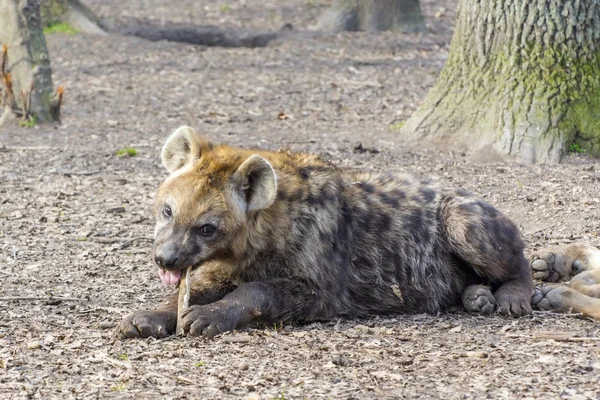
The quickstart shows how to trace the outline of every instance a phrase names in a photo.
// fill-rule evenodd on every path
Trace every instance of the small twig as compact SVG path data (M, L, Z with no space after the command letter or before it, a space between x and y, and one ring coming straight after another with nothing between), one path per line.
M45 324L60 328L64 328L67 326L63 323L64 324L61 324L51 321L44 321Z
M295 140L285 141L285 143L294 144L312 144L317 142L317 140L315 139L309 139L307 140Z
M128 231L126 230L128 229L120 229L120 230L116 232L117 233L111 235L110 237L118 237L122 234ZM127 238L123 237L125 238L121 238L119 239L126 240L127 240Z
M102 358L104 361L112 366L120 368L129 369L131 368L131 364L113 359L107 356Z
M64 88L63 86L59 86L56 91L53 99L51 103L51 111L55 120L60 121L61 106L62 106L64 92Z
M90 237L90 241L103 244L113 244L122 242L117 249L121 250L129 246L136 241L146 241L151 242L155 239L148 237L137 237L129 239L125 238L115 237L103 237L97 236L99 237Z
M2 57L0 63L0 78L4 78L4 77L6 73L6 66L7 54L8 46L5 44L2 49Z
M116 251L120 254L135 255L139 254L144 255L149 255L148 249L143 250L139 249L118 249L114 250Z
M8 148L8 150L29 151L40 151L51 150L55 149L55 147L47 146L13 146Z
M154 240L153 238L147 237L135 237L123 243L119 246L119 249L122 250L128 247L133 243L137 241L144 241L153 242Z
M4 44L0 58L0 82L4 85L5 90L0 89L0 104L5 103L4 105L9 107L14 115L24 121L27 121L36 116L31 112L32 96L35 84L31 83L28 90L22 89L16 96L20 96L21 108L19 108L13 89L11 73L7 72L6 68L8 54L7 56L8 47ZM50 109L55 121L60 122L60 110L63 99L64 90L64 86L59 86L56 91L54 98L50 104ZM5 111L4 116L0 121L0 125L5 123L9 116Z
M562 318L580 318L584 317L582 313L558 313L554 311L536 310L535 310L531 313L534 315L552 315L553 317Z
M97 174L103 171L100 169L97 170L83 171L78 172L74 171L63 171L62 174L66 176L88 176Z
M33 81L30 85L30 87L26 97L24 107L24 112L27 114L28 118L30 114L31 116L31 99L34 88L34 86Z
M540 332L534 334L534 339L545 340L550 340L570 342L579 342L600 341L600 337L579 337L576 333L572 332Z
M90 237L91 241L103 244L112 244L121 242L126 239L125 238L113 237L103 237L100 236L96 237Z
M10 302L13 301L80 301L83 300L79 298L63 297L46 297L24 296L9 296L7 297L0 297L0 301Z
M11 74L10 73L6 73L2 78L2 80L6 88L7 95L8 105L15 113L16 114L18 114L16 99L15 99L12 86Z
M176 379L179 382L185 383L187 384L194 385L197 383L192 380L189 379L182 376L177 376Z
M29 111L27 107L27 99L28 95L26 91L25 90L21 90L21 101L23 105L23 111L22 116L21 116L23 120L27 120L29 117Z

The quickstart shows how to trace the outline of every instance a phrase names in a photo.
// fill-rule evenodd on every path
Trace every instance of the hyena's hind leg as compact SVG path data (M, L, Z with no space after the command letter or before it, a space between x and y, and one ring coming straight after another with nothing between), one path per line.
M533 253L531 265L534 278L545 281L552 282L567 280L572 276L582 272L600 268L600 250L588 244L580 243L575 243L567 245L557 246L539 250Z
M587 296L596 298L600 298L600 268L597 269L589 270L581 273L572 278L567 286Z
M481 277L484 282L488 281L495 290L494 295L498 312L507 315L520 316L531 312L531 296L533 289L533 284L528 262L523 253L524 246L517 228L510 220L488 203L478 198L461 193L457 193L447 197L442 205L442 216L450 246L455 254L473 269L473 274Z

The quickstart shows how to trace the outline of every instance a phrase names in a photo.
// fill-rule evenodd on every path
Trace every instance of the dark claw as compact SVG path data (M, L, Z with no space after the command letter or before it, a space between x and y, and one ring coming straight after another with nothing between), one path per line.
M121 339L134 338L140 338L153 337L160 338L168 336L174 333L176 321L176 313L165 311L139 311L125 317L116 330L116 336Z
M500 292L501 288L495 295L497 304L498 304L497 310L501 315L517 317L531 314L531 296L530 292L526 293L519 291L506 291Z
M184 331L188 333L192 336L203 336L209 339L213 338L217 335L235 329L239 321L232 309L227 307L226 303L220 304L218 302L209 305L195 306L190 307L183 313Z

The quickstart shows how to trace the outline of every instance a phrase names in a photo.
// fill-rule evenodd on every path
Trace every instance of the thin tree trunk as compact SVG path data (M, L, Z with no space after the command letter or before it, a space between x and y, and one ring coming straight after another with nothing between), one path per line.
M447 62L435 86L429 93L420 109L416 111L400 132L420 145L430 145L459 150L471 150L481 158L495 159L499 155L530 163L556 163L571 149L581 149L592 155L600 155L600 3L594 0L459 0L457 23Z
M389 30L396 31L412 32L425 31L424 21L420 7L419 0L336 0L332 7L323 14L316 26L316 30L335 31L385 31Z
M40 20L39 0L0 0L0 46L7 45L7 63L6 68L10 75L10 81L16 102L22 102L22 91L28 92L33 84L33 90L30 97L31 111L36 114L40 121L48 121L58 119L54 112L52 103L53 87L49 56ZM25 104L19 104L18 107L27 108Z

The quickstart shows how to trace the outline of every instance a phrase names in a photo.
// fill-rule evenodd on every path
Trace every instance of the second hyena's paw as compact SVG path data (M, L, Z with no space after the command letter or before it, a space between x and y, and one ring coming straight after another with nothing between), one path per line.
M531 265L534 278L544 281L555 282L567 280L572 276L588 270L600 268L600 250L590 245L582 243L574 243L568 245L558 246L540 250L533 253Z
M531 265L534 278L542 281L555 282L565 280L567 280L571 274L572 265L569 265L566 258L556 249L540 250L533 254Z
M462 301L466 311L486 315L492 314L496 307L496 301L490 289L490 287L481 285L471 285L464 290L462 297Z
M149 337L162 338L174 334L175 330L177 317L176 313L164 311L139 311L125 317L116 329L116 336L121 339L134 338L144 338Z
M543 287L536 287L532 296L531 302L532 306L538 309L543 310L566 311L567 307L564 298L565 293L571 289L561 286L545 286Z

